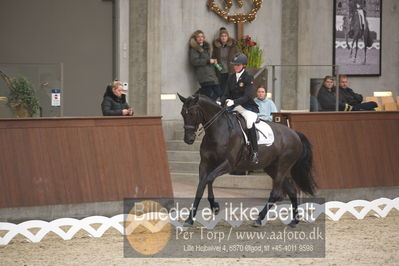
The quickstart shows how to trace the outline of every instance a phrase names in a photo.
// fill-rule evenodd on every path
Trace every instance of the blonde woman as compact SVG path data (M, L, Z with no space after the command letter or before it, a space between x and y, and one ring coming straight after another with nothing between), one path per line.
M218 78L217 78L214 64L218 62L215 58L211 58L211 48L209 44L205 39L205 35L203 31L197 29L191 36L189 42L189 55L190 63L194 69L197 79L201 86L199 94L205 95L214 100L215 100L222 95L222 91L221 91Z
M127 102L126 100L126 96L123 92L123 83L119 81L113 81L112 84L107 86L103 99L101 106L103 115L106 116L131 116L134 112Z

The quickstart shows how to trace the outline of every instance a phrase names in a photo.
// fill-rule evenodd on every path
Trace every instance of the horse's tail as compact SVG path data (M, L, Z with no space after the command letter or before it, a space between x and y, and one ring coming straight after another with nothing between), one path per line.
M293 179L300 190L308 194L313 196L316 191L317 185L312 175L312 165L313 159L312 148L311 144L305 135L300 132L296 131L297 134L302 142L303 148L302 154L291 170L291 174Z

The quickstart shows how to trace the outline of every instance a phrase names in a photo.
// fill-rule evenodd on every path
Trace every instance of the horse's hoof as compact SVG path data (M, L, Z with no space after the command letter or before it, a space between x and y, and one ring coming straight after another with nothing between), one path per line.
M252 225L252 227L255 227L256 228L261 226L262 224L260 220L258 218L257 221L256 219Z
M296 228L296 227L299 222L299 221L294 220L292 221L287 225L291 228Z
M191 218L189 218L185 221L184 225L187 226L191 226L195 223L194 222Z
M220 210L220 205L219 204L215 202L215 204L213 208L212 206L212 210L215 215L219 215L218 214Z

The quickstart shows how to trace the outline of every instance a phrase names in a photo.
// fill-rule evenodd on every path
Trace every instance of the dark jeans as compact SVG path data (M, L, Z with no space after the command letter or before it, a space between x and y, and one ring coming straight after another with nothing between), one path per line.
M358 111L367 110L371 111L375 109L374 108L378 107L377 103L376 103L372 101L370 102L366 102L354 105L353 106L353 111Z
M199 94L208 96L210 98L213 100L216 100L217 98L222 96L222 92L219 84L215 84L217 85L202 85L198 92Z
M222 94L224 93L227 87L227 82L229 74L230 73L222 73L220 76L219 80Z

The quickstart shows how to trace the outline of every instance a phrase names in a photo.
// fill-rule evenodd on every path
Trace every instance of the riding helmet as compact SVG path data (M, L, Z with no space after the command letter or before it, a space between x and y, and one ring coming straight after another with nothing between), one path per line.
M237 53L234 57L231 63L232 64L238 65L241 64L246 65L247 63L247 56L245 54L241 53Z

